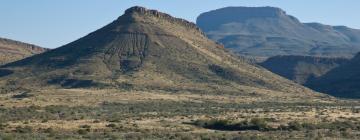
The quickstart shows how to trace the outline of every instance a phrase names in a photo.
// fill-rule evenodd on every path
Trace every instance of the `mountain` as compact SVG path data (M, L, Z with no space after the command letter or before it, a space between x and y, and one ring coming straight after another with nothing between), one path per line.
M326 74L318 78L312 80L307 83L306 85L312 89L338 97L349 98L360 98L360 54L357 54L351 61L332 70Z
M272 72L291 80L295 81L295 82L300 84L304 84L309 80L319 77L325 74L329 71L341 65L346 64L349 60L350 59L340 58L319 57L309 56L274 56L259 64L260 65Z
M46 51L47 49L34 45L21 42L3 38L0 38L0 65L19 60L33 55L41 53Z
M167 14L141 7L132 7L116 20L102 28L80 39L66 45L29 58L5 65L1 67L2 75L0 83L7 85L12 85L12 89L24 88L29 89L48 88L113 88L127 90L161 90L211 94L230 93L242 95L256 95L286 97L312 97L321 95L274 74L260 67L250 64L245 60L235 56L228 52L220 45L207 38L196 25L182 19L175 18ZM10 89L2 89L7 91Z
M279 8L269 7L229 7L215 10L201 14L197 19L197 25L205 32L208 37L225 45L226 48L238 54L253 57L266 58L278 55L298 55L315 56L338 57L345 57L350 58L360 51L360 30L350 28L342 26L331 26L318 23L301 23L298 19L293 16L289 15L284 11Z

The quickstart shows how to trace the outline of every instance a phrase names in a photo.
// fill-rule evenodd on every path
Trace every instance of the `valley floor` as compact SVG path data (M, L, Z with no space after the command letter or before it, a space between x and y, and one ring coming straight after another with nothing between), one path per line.
M164 91L131 91L76 89L50 89L48 90L40 90L29 93L22 93L0 94L0 139L131 139L356 139L360 138L360 102L356 100L319 99L297 100L291 98L281 98L281 96L271 98L267 96L253 95L242 96L218 94L171 93Z

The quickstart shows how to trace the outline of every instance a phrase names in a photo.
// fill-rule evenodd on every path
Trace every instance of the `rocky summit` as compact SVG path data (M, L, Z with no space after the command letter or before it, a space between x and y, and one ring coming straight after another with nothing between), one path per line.
M267 96L275 95L300 97L321 96L302 86L296 84L255 65L250 64L245 60L235 56L225 50L222 46L207 38L195 24L179 18L175 18L167 14L141 7L132 7L116 20L102 28L80 39L58 48L29 58L2 66L1 83L7 85L16 84L10 87L14 89L26 88L30 90L34 87L49 88L114 88L128 90L161 90L174 92L209 93L228 93L242 95L257 94ZM12 89L2 89L7 92Z
M280 55L298 55L313 56L336 57L345 57L350 58L360 51L360 30L350 28L343 26L331 26L318 23L302 23L295 17L287 14L286 12L279 8L271 7L226 7L201 14L197 19L197 25L206 33L208 37L223 44L228 49L240 55L247 56L252 58L265 59L269 57Z

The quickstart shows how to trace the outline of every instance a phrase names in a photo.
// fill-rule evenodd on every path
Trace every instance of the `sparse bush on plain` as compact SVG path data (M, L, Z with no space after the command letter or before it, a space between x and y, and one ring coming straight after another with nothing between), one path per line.
M32 133L33 131L32 127L28 126L23 127L19 126L15 128L17 129L14 130L14 132L19 133Z
M89 131L85 129L80 129L76 132L79 133L77 134L84 135L88 134Z
M212 120L199 120L194 122L193 124L204 128L219 130L238 131L250 130L267 131L271 129L268 125L265 119L258 118L254 118L249 121L247 120L239 122L233 122L226 120L220 120L216 119Z
M115 128L116 126L117 125L112 123L107 125L106 126L106 127Z

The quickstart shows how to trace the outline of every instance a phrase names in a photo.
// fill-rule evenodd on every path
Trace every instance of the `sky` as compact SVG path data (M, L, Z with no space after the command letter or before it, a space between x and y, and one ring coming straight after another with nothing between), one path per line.
M1 0L0 5L0 37L21 41L34 44L48 48L56 48L71 42L92 32L104 26L123 14L126 9L133 6L142 6L151 9L155 9L169 14L176 17L186 19L190 21L195 22L198 15L204 12L229 6L249 6L253 7L262 6L269 6L278 7L284 10L290 15L297 17L302 22L317 22L332 25L344 25L353 28L360 29L360 20L359 16L360 10L360 0Z

